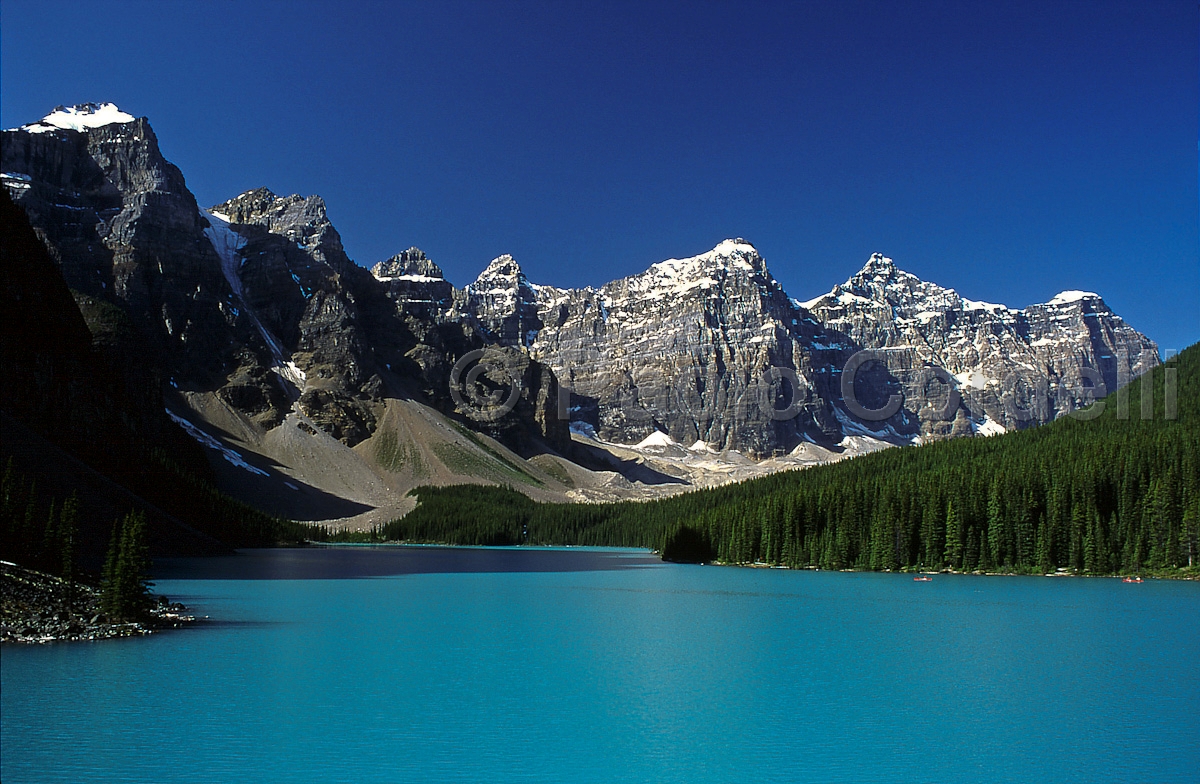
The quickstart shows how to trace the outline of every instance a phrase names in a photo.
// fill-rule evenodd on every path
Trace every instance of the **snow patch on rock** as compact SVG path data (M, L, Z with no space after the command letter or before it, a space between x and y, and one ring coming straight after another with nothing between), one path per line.
M122 124L136 120L133 116L120 110L114 103L87 103L69 107L59 107L36 123L29 124L13 130L20 130L32 133L41 133L59 130L71 130L84 132L88 129L97 128L113 124Z

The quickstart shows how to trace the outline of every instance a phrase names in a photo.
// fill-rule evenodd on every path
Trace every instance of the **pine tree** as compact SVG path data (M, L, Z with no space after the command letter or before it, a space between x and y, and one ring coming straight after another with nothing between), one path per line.
M121 609L119 600L118 571L122 525L122 521L116 521L114 525L101 574L101 611L111 618L119 617Z
M115 527L104 569L101 599L102 610L112 618L123 620L137 620L145 617L150 605L148 574L150 563L147 535L147 523L144 513L136 511L127 514Z
M961 529L962 525L960 517L953 500L948 502L946 516L946 536L945 561L952 568L960 568L962 564L962 534Z
M59 526L60 546L59 554L61 570L60 575L66 583L65 601L69 605L74 603L76 570L75 565L78 547L78 496L73 492L63 504L60 514Z

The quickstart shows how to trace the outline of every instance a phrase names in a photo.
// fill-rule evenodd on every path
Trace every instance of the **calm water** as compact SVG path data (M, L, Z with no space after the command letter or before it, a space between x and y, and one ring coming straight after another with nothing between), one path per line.
M253 552L236 558L160 564L159 590L220 621L141 639L2 649L0 777L6 782L305 782L922 781L1195 782L1200 768L1200 584L1153 581L1134 586L1110 579L939 577L927 584L902 576L665 565L634 551L355 549Z

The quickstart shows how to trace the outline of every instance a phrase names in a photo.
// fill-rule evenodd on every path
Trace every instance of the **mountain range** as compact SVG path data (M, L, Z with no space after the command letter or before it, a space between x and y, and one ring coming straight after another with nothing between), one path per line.
M882 254L873 254L859 272L826 294L802 303L785 292L751 242L735 237L698 256L660 261L645 272L592 288L562 288L530 282L512 256L500 255L470 284L457 289L423 251L412 247L366 269L349 258L319 196L279 196L262 187L208 207L200 207L180 171L163 157L149 122L105 103L59 108L37 122L3 132L0 165L4 185L53 259L94 336L112 311L128 320L137 345L124 369L130 386L152 384L170 418L205 447L222 488L273 513L297 519L381 523L412 507L406 491L417 485L467 481L510 484L539 500L601 500L662 495L899 445L1022 429L1066 415L1159 363L1158 348L1092 293L1072 291L1021 310L972 300L903 271Z

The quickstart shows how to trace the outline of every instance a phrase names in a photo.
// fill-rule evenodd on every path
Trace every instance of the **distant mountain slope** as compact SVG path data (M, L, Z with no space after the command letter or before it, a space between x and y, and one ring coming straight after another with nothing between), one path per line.
M892 260L876 253L858 273L826 295L802 304L828 327L842 332L862 348L877 350L893 374L902 380L908 399L921 401L932 378L921 370L931 366L947 370L963 399L963 410L971 431L1013 429L1048 421L1082 406L1125 383L1158 364L1158 347L1112 312L1098 294L1075 291L1063 292L1048 302L1017 311L1001 305L973 301L899 269ZM943 435L951 432L952 418L935 419L920 410L923 435Z

